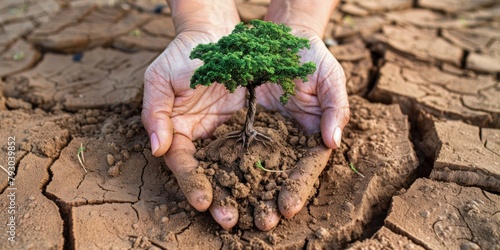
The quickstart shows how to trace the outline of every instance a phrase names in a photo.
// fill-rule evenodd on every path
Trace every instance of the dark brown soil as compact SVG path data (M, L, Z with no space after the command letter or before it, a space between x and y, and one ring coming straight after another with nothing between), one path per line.
M241 110L231 117L229 121L216 129L213 139L198 140L196 157L200 162L200 166L213 185L215 192L224 192L230 194L222 202L233 204L237 207L240 215L238 226L242 229L248 229L252 227L254 221L262 218L254 218L254 209L267 207L263 202L277 202L278 195L284 183L288 182L288 187L293 189L295 185L302 186L307 186L306 179L292 180L287 178L298 165L299 160L305 157L313 157L314 153L308 151L322 143L321 134L306 135L301 132L297 123L274 112L265 112L261 109L257 112L254 125L258 131L273 139L269 142L254 141L247 150L235 139L226 139L226 134L233 131L238 131L242 129L245 119L246 110ZM256 167L259 161L262 166L269 171Z

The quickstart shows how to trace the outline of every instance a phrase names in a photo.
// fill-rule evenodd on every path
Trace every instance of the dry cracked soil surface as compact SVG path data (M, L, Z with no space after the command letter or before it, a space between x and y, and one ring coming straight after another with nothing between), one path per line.
M303 210L291 219L284 219L271 231L263 233L250 224L223 231L207 213L197 212L188 204L175 179L161 158L152 157L147 135L141 124L142 78L146 67L176 36L168 6L161 0L91 0L2 0L0 5L0 163L6 171L0 170L0 249L395 249L500 249L500 2L496 0L342 0L337 10L332 14L324 42L343 67L346 74L352 115L340 148L333 151ZM242 21L263 18L270 0L236 0ZM364 177L349 169L350 164L356 167ZM84 159L77 156L84 146Z

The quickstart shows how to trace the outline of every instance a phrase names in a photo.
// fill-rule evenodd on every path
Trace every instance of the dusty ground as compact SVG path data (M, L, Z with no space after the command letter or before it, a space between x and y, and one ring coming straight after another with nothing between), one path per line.
M162 159L151 157L148 139L140 121L140 108L142 97L142 76L147 66L175 37L168 7L160 0L100 1L68 0L2 0L0 7L0 165L13 171L11 180L5 171L0 170L0 249L7 249L221 249L252 247L256 249L301 249L343 248L364 249L500 249L500 3L495 0L388 0L344 0L332 16L325 42L343 66L347 76L352 118L345 131L342 147L334 151L306 208L291 220L283 219L275 229L265 233L254 228L237 227L225 232L206 213L199 213L190 207ZM243 21L263 17L268 0L238 0L238 5ZM80 166L77 154L82 145L87 149L84 153L87 172ZM352 162L365 178L356 174L347 166Z

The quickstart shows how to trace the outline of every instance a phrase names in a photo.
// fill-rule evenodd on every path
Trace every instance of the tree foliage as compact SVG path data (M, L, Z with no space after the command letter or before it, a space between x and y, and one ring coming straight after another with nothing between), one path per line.
M300 65L300 57L297 53L301 49L310 48L308 39L296 37L290 33L291 29L285 25L253 19L248 26L242 23L238 24L230 35L222 37L217 43L201 44L194 48L190 55L190 59L201 59L205 64L197 69L191 79L190 87L194 88L198 85L210 86L214 81L223 84L232 93L239 86L254 88L265 83L274 83L280 85L283 91L280 101L285 104L291 95L295 95L295 86L294 79L300 78L306 83L308 75L314 73L316 67L314 63L308 62Z

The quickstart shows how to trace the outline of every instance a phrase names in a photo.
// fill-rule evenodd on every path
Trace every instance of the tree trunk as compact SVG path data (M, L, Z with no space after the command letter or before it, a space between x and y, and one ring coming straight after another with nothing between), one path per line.
M249 94L248 104L248 108L246 116L244 131L244 133L247 139L246 142L247 145L244 146L248 146L249 142L248 138L254 134L255 132L253 125L255 117L257 102L255 87L251 85L247 85L247 89Z

